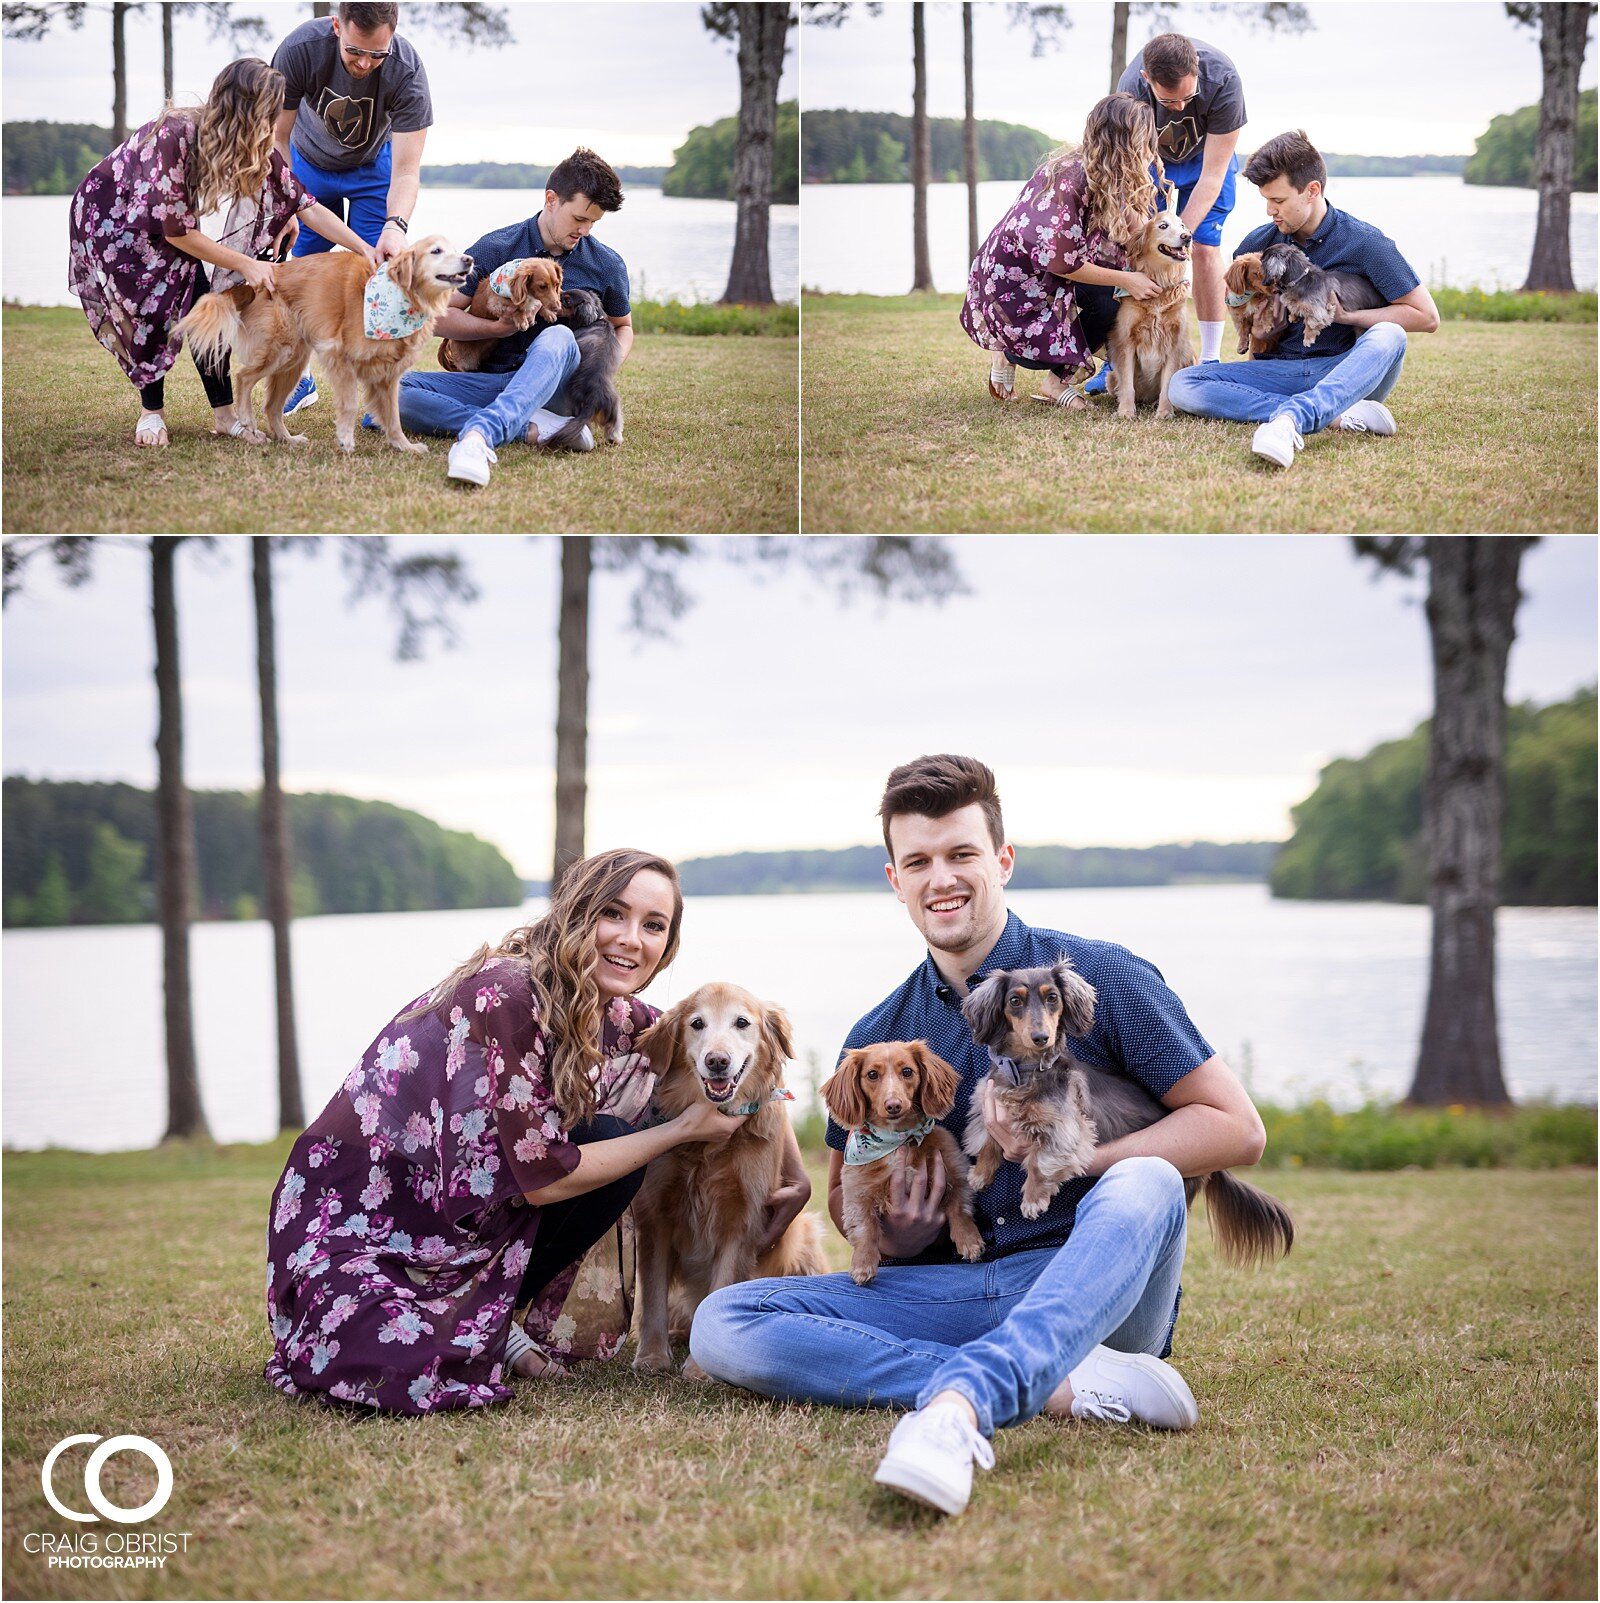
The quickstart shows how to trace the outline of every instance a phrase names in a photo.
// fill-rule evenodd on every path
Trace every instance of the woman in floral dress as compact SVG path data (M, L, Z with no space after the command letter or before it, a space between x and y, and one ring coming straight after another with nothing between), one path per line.
M385 1026L325 1109L296 1142L274 1195L268 1236L267 1301L275 1347L265 1375L281 1391L408 1414L481 1406L508 1400L510 1373L536 1374L548 1366L512 1315L515 1307L559 1301L588 1248L617 1222L633 1197L647 1161L681 1143L725 1141L742 1122L704 1102L670 1122L637 1130L614 1110L642 1108L654 1079L632 1044L657 1013L635 997L677 949L683 899L670 862L621 849L586 859L565 873L544 918L483 949ZM803 1180L770 1198L778 1234L808 1198Z
M1093 369L1093 352L1103 346L1114 320L1119 290L1142 301L1159 289L1149 275L1128 269L1126 250L1155 209L1157 189L1151 170L1160 171L1153 114L1145 103L1126 93L1105 96L1089 111L1080 148L1054 151L1026 183L1017 201L986 240L973 263L960 319L968 335L992 356L988 390L998 400L1014 398L1014 367L1042 370L1045 375L1037 399L1080 411L1087 405L1072 380Z
M135 445L165 447L164 377L177 358L171 328L211 285L202 263L218 268L215 283L219 289L241 282L269 295L273 288L272 265L263 259L302 213L316 230L372 260L370 247L304 189L272 144L273 126L284 102L284 77L258 58L243 58L222 69L202 108L173 110L141 128L88 173L74 195L70 217L69 287L78 296L97 339L112 353L140 393L141 413L134 435ZM218 435L241 437L246 433L234 414L231 384L225 368L218 374L200 369ZM218 209L226 196L234 201L219 244L200 232L199 217Z

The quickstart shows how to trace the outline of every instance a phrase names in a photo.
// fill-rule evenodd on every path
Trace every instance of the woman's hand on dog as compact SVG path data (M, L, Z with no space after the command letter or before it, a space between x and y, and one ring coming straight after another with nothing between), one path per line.
M888 1206L881 1217L880 1244L883 1255L899 1258L914 1257L931 1245L947 1226L942 1207L947 1175L942 1158L936 1153L930 1165L907 1164L908 1147L900 1146L889 1158L892 1171L888 1195Z
M675 1132L680 1142L696 1142L715 1143L727 1140L745 1123L745 1116L725 1114L704 1099L696 1098L689 1108L670 1122L669 1128Z
M1020 1162L1029 1149L1029 1141L1016 1130L1006 1110L998 1104L992 1080L984 1079L978 1089L979 1102L988 1134L993 1139L1007 1161Z
M245 283L253 290L271 296L274 292L273 263L241 257L237 269Z
M800 1183L784 1183L766 1197L767 1223L756 1245L757 1256L764 1253L782 1238L791 1222L804 1210L811 1193L811 1183L807 1180Z
M1129 271L1123 275L1123 284L1132 298L1138 301L1145 301L1160 292L1161 286L1147 274L1137 271Z

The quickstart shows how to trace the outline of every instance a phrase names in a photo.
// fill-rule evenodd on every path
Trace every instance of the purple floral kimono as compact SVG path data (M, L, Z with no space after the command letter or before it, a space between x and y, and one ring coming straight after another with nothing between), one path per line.
M265 1375L279 1390L411 1414L489 1405L510 1399L502 1362L507 1330L541 1213L523 1198L575 1169L581 1149L567 1140L548 1085L546 1032L537 1025L526 960L502 959L489 962L436 1011L391 1020L317 1120L298 1138L273 1197L266 1280L268 1311L275 1347ZM612 999L606 1011L597 1091L603 1104L617 1087L650 1071L632 1044L656 1013L637 999Z
M1053 166L1047 161L1028 181L1014 205L989 236L973 263L960 319L965 332L982 348L1064 370L1088 367L1093 363L1078 320L1075 286L1061 275L1092 264L1124 269L1127 261L1122 248L1105 233L1086 224L1088 185L1081 160L1074 157Z
M70 217L69 289L79 298L97 340L111 352L135 386L143 387L162 377L174 364L178 347L170 342L170 330L194 301L199 262L170 241L200 226L190 191L196 127L182 116L145 125L91 170L74 194ZM315 202L274 149L261 195L252 202L237 202L224 239L229 246L252 258L269 245L291 216ZM248 210L248 225L241 230L236 219Z

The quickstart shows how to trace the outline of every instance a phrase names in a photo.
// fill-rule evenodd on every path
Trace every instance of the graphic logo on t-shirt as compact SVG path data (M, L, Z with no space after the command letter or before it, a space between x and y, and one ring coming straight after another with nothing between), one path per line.
M1161 127L1158 137L1158 149L1164 162L1177 162L1187 159L1199 145L1202 137L1196 119L1191 115L1181 115L1173 118Z
M374 102L370 98L356 99L338 95L329 87L323 87L317 110L329 134L347 148L359 150L366 145L370 133Z

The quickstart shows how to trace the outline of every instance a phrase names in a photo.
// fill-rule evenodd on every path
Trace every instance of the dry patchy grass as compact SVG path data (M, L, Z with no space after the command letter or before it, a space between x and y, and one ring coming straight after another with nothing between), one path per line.
M294 427L313 442L306 448L253 447L210 437L211 415L187 354L169 379L167 415L172 442L166 451L137 450L130 443L138 399L110 356L96 344L76 309L5 308L4 527L8 533L119 532L550 532L793 532L797 519L797 340L641 335L624 371L625 445L580 456L541 452L520 443L502 448L490 485L480 490L445 479L446 440L433 439L426 457L401 456L372 431L362 431L352 459L336 450L330 401L295 416ZM420 366L437 367L431 352Z
M1595 1576L1594 1173L1274 1173L1265 1182L1297 1211L1299 1243L1287 1263L1255 1277L1219 1266L1202 1226L1194 1231L1175 1357L1201 1397L1202 1426L1187 1436L1039 1421L1003 1434L966 1518L948 1523L869 1484L890 1423L885 1416L768 1403L725 1389L635 1376L624 1364L586 1367L568 1384L524 1387L507 1409L424 1420L356 1419L283 1399L265 1384L260 1278L266 1207L286 1147L179 1149L106 1158L8 1154L5 1161L5 1547L7 1595L21 1597L1424 1597L1593 1597ZM22 1549L27 1531L62 1529L39 1495L39 1464L50 1445L69 1432L147 1433L172 1454L177 1491L154 1528L194 1533L189 1550L159 1571L50 1571ZM146 1494L137 1459L114 1459L106 1490L127 1504Z
M1090 415L1065 416L1027 400L999 406L985 392L986 359L956 322L958 297L809 297L803 302L803 527L814 532L1514 532L1593 531L1596 523L1596 338L1593 324L1451 323L1434 335L1414 338L1392 403L1401 431L1388 441L1326 432L1311 439L1291 471L1277 469L1250 454L1247 425L1182 417L1160 424L1146 407L1135 422L1121 422L1109 402L1096 403ZM1036 377L1019 372L1018 393L1031 393Z

